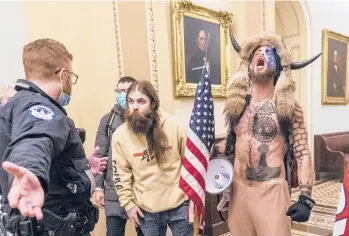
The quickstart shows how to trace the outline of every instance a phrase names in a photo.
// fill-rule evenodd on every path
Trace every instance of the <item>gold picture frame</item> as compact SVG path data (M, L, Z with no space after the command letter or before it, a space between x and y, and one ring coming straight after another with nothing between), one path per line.
M171 10L173 58L174 84L174 91L175 97L190 97L194 96L199 78L198 77L202 71L202 66L197 65L204 65L204 61L207 57L210 65L209 69L212 86L212 97L226 97L226 86L229 76L230 66L227 62L230 48L229 33L229 28L232 24L233 16L230 12L216 11L192 4L190 1L172 1ZM202 50L201 44L201 39L206 37L206 44L204 43L206 50ZM200 54L205 53L204 59Z
M327 29L324 29L322 33L323 40L322 43L322 50L323 54L322 61L322 104L337 104L337 105L349 103L349 62L348 58L349 54L349 37L340 34Z

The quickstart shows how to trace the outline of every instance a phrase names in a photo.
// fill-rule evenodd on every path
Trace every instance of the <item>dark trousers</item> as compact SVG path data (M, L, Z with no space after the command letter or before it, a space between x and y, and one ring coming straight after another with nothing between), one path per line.
M124 236L125 234L125 228L127 220L122 218L123 217L115 216L107 216L106 218L107 232L106 236ZM138 236L144 236L140 228L141 227L136 227L137 235Z

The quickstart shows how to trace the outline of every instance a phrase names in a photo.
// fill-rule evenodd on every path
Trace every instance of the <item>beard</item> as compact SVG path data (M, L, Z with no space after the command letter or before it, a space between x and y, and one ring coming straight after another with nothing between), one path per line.
M134 112L131 114L128 109L125 114L126 121L136 135L141 134L147 134L149 130L153 123L153 121L151 113L148 113L144 115L137 111L138 112Z
M134 112L130 114L129 110L126 110L125 115L125 119L129 126L136 135L140 135L141 134L146 135L147 142L149 151L152 158L156 158L156 160L161 169L167 155L166 152L168 145L168 139L162 127L160 120L159 114L154 110L143 115L139 112Z
M276 76L276 70L274 69L267 69L263 74L259 74L252 70L250 72L250 77L253 82L259 83L263 84L266 83L271 80L274 80Z

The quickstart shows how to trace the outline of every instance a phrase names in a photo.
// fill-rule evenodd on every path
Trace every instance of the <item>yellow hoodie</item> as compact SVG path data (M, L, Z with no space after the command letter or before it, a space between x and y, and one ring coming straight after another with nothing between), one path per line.
M178 120L171 116L161 112L160 120L165 133L168 139L168 147L166 159L163 163L162 169L160 169L156 159L149 154L147 143L145 135L135 135L132 130L126 122L115 131L112 138L113 168L113 178L115 187L118 194L121 206L127 211L136 205L149 212L156 213L175 208L181 204L187 199L185 194L178 186L181 169L181 160L184 154L186 135L185 131Z

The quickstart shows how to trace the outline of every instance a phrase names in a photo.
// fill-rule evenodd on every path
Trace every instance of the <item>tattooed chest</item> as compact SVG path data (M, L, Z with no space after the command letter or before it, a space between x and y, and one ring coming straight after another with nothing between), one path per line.
M268 155L276 149L278 149L275 145L275 140L281 135L280 128L277 121L277 117L274 104L269 101L257 108L250 104L246 109L245 112L236 128L237 139L243 140L241 146L247 146L248 162L246 169L246 179L260 181L265 181L280 177L281 171L281 165L276 167L269 167L267 160ZM251 161L256 162L257 159L258 164L256 167L252 167Z
M253 105L249 105L246 109L242 117L241 118L239 124L235 128L236 133L238 137L244 136L244 137L248 136L249 138L254 139L261 143L266 143L266 144L270 143L277 138L280 134L280 129L279 125L277 121L277 117L274 105L272 102L266 102L263 107L253 107Z

